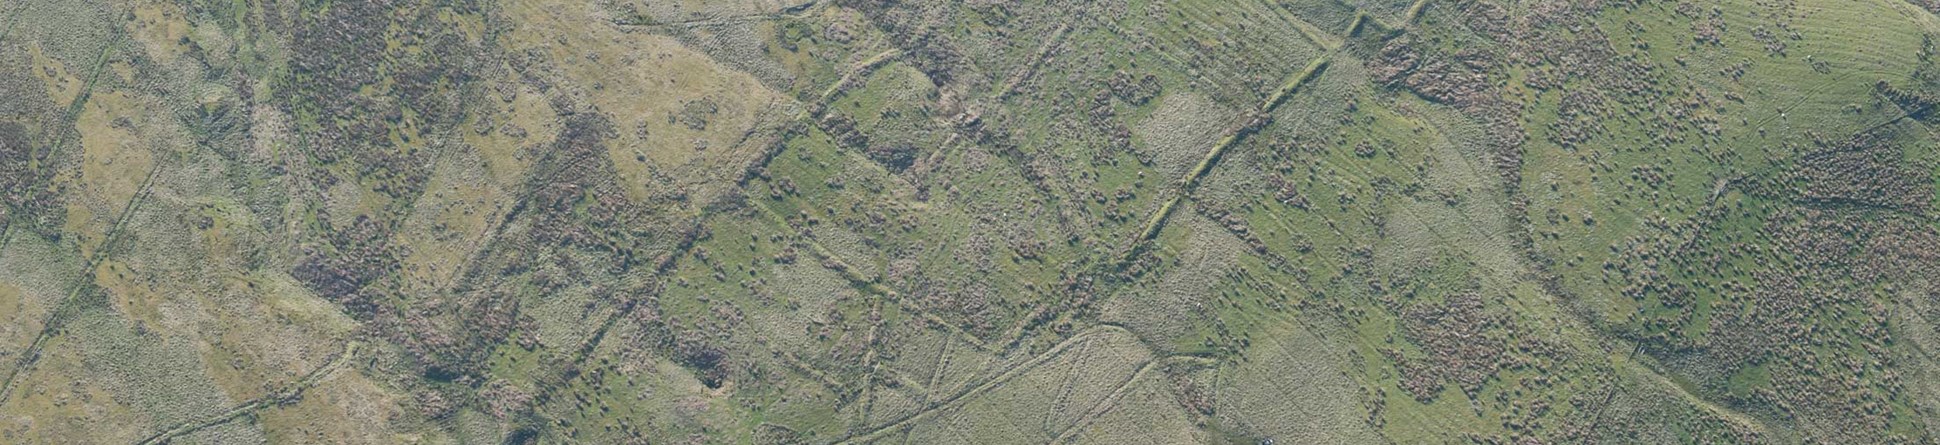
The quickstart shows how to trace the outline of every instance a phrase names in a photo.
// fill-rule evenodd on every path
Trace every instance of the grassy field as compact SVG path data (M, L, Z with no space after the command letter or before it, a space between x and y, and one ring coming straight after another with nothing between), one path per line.
M1132 0L1027 2L712 0L353 2L27 1L0 5L0 377L0 443L661 443L808 444L1021 443L1927 443L1939 426L1940 222L1932 208L1940 173L1940 20L1930 2L1901 0L1545 1Z

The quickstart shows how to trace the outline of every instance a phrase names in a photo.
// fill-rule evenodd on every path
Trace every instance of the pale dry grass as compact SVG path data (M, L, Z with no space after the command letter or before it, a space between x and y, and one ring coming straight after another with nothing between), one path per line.
M80 177L73 192L83 195L83 202L92 203L92 213L99 215L114 215L135 196L156 161L149 148L167 137L153 130L141 131L145 127L167 124L168 119L155 119L149 111L154 108L121 91L98 91L93 93L75 122L80 138L81 160Z
M543 71L558 90L546 94L563 95L609 116L620 135L607 144L613 164L622 177L644 179L659 174L673 175L681 185L697 187L704 196L741 173L741 168L765 147L768 139L749 140L750 135L779 121L777 107L789 101L748 73L732 69L668 36L622 29L613 23L610 11L591 3L566 6L536 1L517 1L506 4L501 11L516 24L504 40L509 51L542 55L549 62ZM681 117L691 103L708 102L702 126ZM628 181L628 190L637 200L646 197L645 181Z
M1094 420L1082 426L1068 443L1091 445L1122 445L1145 444L1155 445L1213 443L1212 438L1198 423L1198 419L1183 406L1173 383L1164 372L1145 372L1125 389L1114 405L1105 410Z
M1895 323L1900 327L1895 333L1906 340L1905 344L1910 356L1904 363L1912 364L1905 380L1906 387L1917 396L1912 398L1916 407L1929 413L1940 412L1940 355L1940 329L1932 321L1940 316L1940 306L1935 299L1940 297L1935 291L1940 289L1921 281L1903 289L1899 297L1900 305L1894 312ZM1930 430L1940 430L1940 417L1926 415L1922 420L1923 426Z
M778 347L799 351L811 345L813 326L832 322L827 316L835 307L839 300L861 297L840 275L821 266L804 252L793 264L772 263L765 274L772 283L783 284L773 287L776 306L752 311L747 317L758 335Z
M1142 157L1152 159L1151 171L1146 172L1164 178L1181 177L1213 147L1239 119L1239 113L1229 107L1220 105L1195 92L1169 92L1160 98L1158 108L1150 115L1135 124L1132 129L1135 138L1134 148Z
M959 405L947 408L943 414L916 425L909 433L912 443L1024 443L1048 441L1073 424L1084 414L1133 377L1139 368L1154 358L1150 350L1124 331L1107 331L1087 338L1065 349L1056 357L990 389Z
M837 225L825 224L814 229L814 238L841 259L855 272L866 278L877 278L883 275L882 259L883 255L880 250L867 245L863 236L852 230Z
M346 368L334 373L304 393L304 397L295 403L270 407L256 414L265 436L272 443L366 444L403 443L422 439L421 435L396 433L392 420L406 414L398 396L353 368Z
M91 384L100 385L118 402L136 411L150 430L210 416L237 404L209 374L194 340L180 336L167 336L138 331L133 325L103 307L81 310L70 323L69 329L89 335L64 336L68 345L51 344L46 351L56 354L77 353L84 374ZM38 368L25 378L61 373L59 368Z
M1165 271L1154 286L1136 288L1131 294L1115 297L1105 303L1102 319L1122 323L1147 338L1166 340L1184 339L1213 317L1212 299L1225 275L1238 266L1240 259L1248 253L1244 242L1201 214L1181 211L1174 213L1175 228L1185 228L1185 246L1178 253L1178 267Z
M1354 381L1341 371L1343 364L1331 345L1302 326L1288 324L1280 328L1255 336L1245 360L1222 369L1215 411L1222 424L1246 435L1286 443L1315 444L1380 444L1380 438L1365 422L1366 415Z
M509 190L493 179L492 164L484 156L469 150L447 150L436 160L424 192L414 202L412 212L404 221L393 242L409 253L402 258L403 274L413 279L406 280L406 287L416 292L435 292L455 283L485 239L514 204L516 189Z
M46 353L38 364L41 371L34 374L19 376L15 392L0 408L0 442L17 443L86 443L96 441L113 441L119 443L132 443L140 439L149 422L143 420L138 407L132 407L95 380L84 370L83 357L72 349L71 340L56 339L49 343L53 350Z
M81 273L81 259L70 250L71 245L56 244L44 238L27 233L13 233L4 251L0 251L0 270L10 271L0 275L0 306L0 339L0 363L12 364L40 332L47 317L59 304L75 284L75 280L88 278Z

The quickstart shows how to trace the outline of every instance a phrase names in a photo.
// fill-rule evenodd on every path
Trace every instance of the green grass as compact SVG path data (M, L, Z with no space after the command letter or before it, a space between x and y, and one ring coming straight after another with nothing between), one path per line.
M1816 168L1862 184L1937 176L1934 128L1879 99L1874 82L1922 92L1940 19L1900 0L1605 4L1301 0L838 4L613 2L581 8L534 0L391 7L326 1L286 11L241 0L119 8L98 1L34 2L0 10L0 59L33 63L0 88L0 107L30 130L53 180L0 176L0 191L49 190L66 225L0 229L0 310L18 312L6 352L15 391L0 410L31 422L0 425L0 441L129 442L172 429L180 441L625 442L636 439L738 443L1164 442L1277 443L1672 442L1820 439L1856 443L1927 440L1933 401L1913 384L1932 363L1901 335L1931 259L1920 248L1940 231L1926 208L1803 199L1814 187L1787 175ZM1894 169L1804 157L1870 128L1895 143ZM369 345L326 377L309 374L350 338ZM311 267L321 257L360 279L348 293ZM682 125L684 104L716 103L705 130ZM829 117L849 118L867 143L840 141ZM895 146L914 149L907 168L877 158ZM304 400L269 405L264 397L299 385ZM372 29L373 48L328 39Z

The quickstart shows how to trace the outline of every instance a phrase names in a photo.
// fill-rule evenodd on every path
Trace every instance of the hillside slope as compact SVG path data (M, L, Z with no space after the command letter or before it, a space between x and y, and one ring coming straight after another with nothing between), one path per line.
M739 444L1928 443L1940 431L1940 91L1940 5L1927 0L1371 0L982 0L432 0L11 0L0 12L0 443L732 443Z

